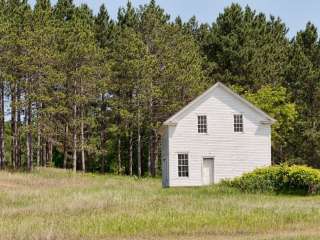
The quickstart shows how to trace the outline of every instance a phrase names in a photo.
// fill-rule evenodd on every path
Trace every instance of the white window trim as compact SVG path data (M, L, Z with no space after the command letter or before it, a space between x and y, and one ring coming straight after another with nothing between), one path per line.
M232 123L233 128L231 129L233 129L233 133L236 134L244 134L245 132L245 116L243 112L234 112L232 116L233 124ZM235 132L234 129L234 115L242 115L243 132L242 130L242 132Z
M178 179L183 179L190 178L190 156L189 152L176 152L177 166L177 175ZM179 157L178 155L181 154L186 154L188 157L188 176L179 176Z
M199 113L196 115L197 127L197 134L200 135L208 135L209 130L208 127L208 115L204 113ZM206 116L206 127L207 129L206 130L208 131L204 132L199 132L199 126L198 117L200 116Z

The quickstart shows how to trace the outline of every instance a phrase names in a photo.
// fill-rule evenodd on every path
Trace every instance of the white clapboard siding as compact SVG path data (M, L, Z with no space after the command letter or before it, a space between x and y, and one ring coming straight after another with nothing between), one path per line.
M230 179L251 171L258 167L266 166L271 164L271 123L265 125L266 117L238 98L223 87L215 87L210 93L203 97L195 104L181 113L175 125L165 126L162 137L162 159L167 160L168 166L163 167L163 178L167 180L163 181L163 186L197 186L202 185L202 169L203 157L214 157L214 182L217 183L223 179ZM189 177L178 177L178 153L188 153L189 157ZM233 123L233 115L239 113L243 114L244 126L244 133L239 133L234 132ZM208 133L206 134L198 133L197 122L197 115L207 115Z

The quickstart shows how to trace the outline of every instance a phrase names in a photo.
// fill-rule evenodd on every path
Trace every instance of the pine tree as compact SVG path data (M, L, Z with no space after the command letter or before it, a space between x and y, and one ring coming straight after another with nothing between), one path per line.
M74 15L70 18L72 19L64 24L67 24L64 35L63 36L65 45L64 54L64 65L68 66L65 73L69 93L67 97L67 101L69 108L69 115L72 119L71 124L73 147L72 145L73 161L73 170L76 171L77 167L77 154L79 150L81 153L81 169L85 172L86 142L85 130L88 115L86 116L90 102L95 96L95 81L96 72L99 72L96 67L97 61L97 57L99 54L96 44L94 32L94 20L91 12L86 5L82 5L78 7L73 10ZM80 127L80 133L78 130Z
M113 21L110 17L106 8L105 5L101 5L98 15L95 18L95 33L98 46L103 49L109 46L111 41L112 41L112 37L115 31L114 31L115 26Z
M138 14L135 8L133 7L131 2L129 0L125 8L123 7L119 9L117 18L118 22L118 25L121 27L128 27L132 28L136 30L139 24L139 21Z
M4 15L7 20L6 41L2 42L4 51L1 61L7 63L2 70L6 79L8 80L11 96L11 133L12 137L11 152L11 163L14 168L18 168L22 166L22 147L21 143L23 134L21 117L23 112L23 95L25 94L23 91L23 86L29 75L28 69L25 67L28 60L25 53L28 53L28 34L31 28L31 9L26 1L8 1L5 6L4 11Z
M287 29L280 19L272 17L268 20L263 13L258 14L247 6L244 10L239 4L233 4L226 8L222 14L220 14L212 28L205 47L204 48L208 61L212 63L209 76L212 81L220 81L231 84L237 84L245 87L247 90L252 89L258 90L264 83L275 84L283 82L285 70L282 66L287 63L288 55L289 43L286 37Z
M73 15L74 15L75 7L73 3L73 0L58 0L57 3L54 8L54 15L58 20L67 22L72 19Z
M0 68L0 169L4 169L6 163L5 154L5 109L4 105L5 97L5 87L6 83L5 78L5 73L1 66ZM4 0L0 1L0 43L1 49L4 49L1 47L5 45L4 41L4 37L5 35L8 30L6 26L6 22L7 20L5 14L6 2ZM1 52L0 50L0 55L2 55L5 50L2 50ZM1 61L0 66L5 65ZM0 56L0 61L2 60Z
M99 157L101 161L100 169L103 174L106 169L107 162L106 157L107 153L108 131L110 115L108 111L109 100L108 87L109 79L108 58L108 54L109 48L114 38L115 32L115 23L111 20L106 8L104 5L102 5L97 16L95 18L95 36L98 48L99 48L100 56L102 56L100 63L101 66L105 66L101 73L97 76L96 80L98 83L99 89L97 99L97 104L99 109L97 112L97 121L99 126L97 130L100 133L98 137L99 141L97 148L99 151Z
M298 32L296 37L293 40L289 55L290 57L290 61L287 69L286 82L288 88L292 93L292 99L296 103L299 114L297 123L295 127L295 132L296 136L292 136L293 144L292 152L294 153L294 161L298 163L302 163L317 167L319 167L319 151L320 147L319 143L320 137L319 113L320 88L319 79L320 75L319 68L319 41L316 27L309 22L306 26L305 30Z
M121 118L118 122L118 138L120 134L129 137L130 144L129 151L129 172L132 176L133 162L133 129L137 129L137 144L138 158L137 165L139 177L142 173L141 166L141 158L139 142L141 137L140 132L142 119L142 109L144 100L143 95L146 89L145 86L145 77L148 75L145 73L147 58L147 49L141 38L140 34L136 33L135 30L129 27L123 27L116 37L111 49L112 49L112 57L113 61L111 69L113 73L113 95L116 96L115 106L119 110L116 117ZM121 171L122 163L118 161L118 171Z
M149 174L155 176L159 167L159 139L158 130L164 120L181 107L187 103L202 91L206 85L205 79L202 73L202 61L199 50L193 37L183 31L179 26L170 24L168 15L152 0L150 3L141 8L139 13L141 21L139 26L139 30L146 45L148 56L147 78L148 89L146 93L147 115L145 118L147 119L146 126L148 127L149 153Z

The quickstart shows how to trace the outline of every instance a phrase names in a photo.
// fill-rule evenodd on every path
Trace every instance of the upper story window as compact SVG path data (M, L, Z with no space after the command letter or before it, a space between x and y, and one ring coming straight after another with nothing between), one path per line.
M188 154L184 153L182 154L178 154L178 176L181 177L189 177L189 169L188 158Z
M234 114L234 132L243 132L243 115L241 114Z
M205 115L199 115L198 118L198 133L207 133L207 116Z

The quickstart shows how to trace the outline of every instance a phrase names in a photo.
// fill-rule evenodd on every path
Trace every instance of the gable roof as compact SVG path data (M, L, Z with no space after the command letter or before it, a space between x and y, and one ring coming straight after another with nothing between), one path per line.
M196 98L179 111L164 122L163 125L176 125L177 123L177 119L181 114L185 112L193 106L195 105L212 92L217 88L219 87L223 89L227 92L246 105L257 113L261 116L265 118L266 118L265 124L272 124L277 121L260 109L255 106L244 98L234 92L229 88L220 82L217 82L217 83L207 90L202 94Z

